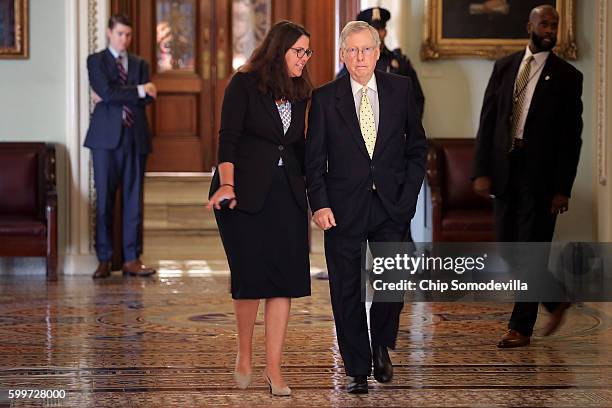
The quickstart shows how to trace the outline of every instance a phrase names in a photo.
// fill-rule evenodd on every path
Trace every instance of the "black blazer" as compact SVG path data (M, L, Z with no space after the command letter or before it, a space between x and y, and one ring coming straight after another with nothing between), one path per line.
M364 203L371 199L373 181L385 208L395 222L408 224L414 215L418 195L425 173L426 140L410 79L402 76L376 71L375 75L378 91L380 116L377 138L372 160L368 154L360 129L349 77L345 75L317 89L313 94L306 143L306 174L310 206L313 212L321 208L331 207L338 225L334 230L346 233L357 232L368 214L363 214Z
M235 191L238 203L236 208L248 212L255 213L262 208L272 183L273 171L282 157L292 190L298 204L305 211L307 206L304 177L305 113L307 103L304 101L292 102L291 115L291 124L286 134L283 134L283 125L275 102L272 96L262 94L257 87L256 74L237 72L232 78L226 89L222 106L218 158L219 163L230 162L234 164ZM219 188L219 175L216 171L211 184L209 198Z
M527 182L533 192L551 197L555 194L562 194L569 197L576 174L582 141L581 134L583 125L582 118L583 105L581 100L583 76L577 69L551 52L543 68L534 92L525 125L524 134L525 146L530 177ZM502 197L505 192L508 184L510 165L508 152L511 145L511 129L512 97L515 80L525 51L520 51L497 61L485 93L476 143L473 177L490 176L492 181L492 194Z
M126 104L134 114L134 133L136 140L136 147L141 155L151 152L151 137L145 110L146 105L154 101L152 97L140 98L137 89L137 85L149 82L149 68L147 62L133 54L128 54L128 72L127 85L120 85L119 80L119 73L115 59L108 48L88 57L87 62L90 86L103 100L95 106L85 141L83 146L94 149L114 149L119 145L121 134L123 113L122 108Z

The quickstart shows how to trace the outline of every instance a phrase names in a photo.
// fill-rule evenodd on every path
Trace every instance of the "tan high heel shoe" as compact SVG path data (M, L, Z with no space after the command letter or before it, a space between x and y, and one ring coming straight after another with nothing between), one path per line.
M241 389L245 389L250 385L252 378L252 377L251 373L247 374L243 374L238 372L236 368L237 366L238 361L238 357L236 357L236 363L234 371L233 376L238 388Z
M264 378L268 384L270 393L275 396L290 396L291 394L291 389L287 386L282 387L278 387L273 384L265 371L263 373Z
M237 371L234 371L233 376L238 388L241 389L245 389L249 386L251 382L252 376L251 374L242 374Z

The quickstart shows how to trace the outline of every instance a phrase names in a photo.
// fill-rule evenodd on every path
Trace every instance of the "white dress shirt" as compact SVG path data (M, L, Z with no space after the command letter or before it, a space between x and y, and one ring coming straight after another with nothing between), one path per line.
M366 85L368 92L368 96L373 112L377 131L378 131L379 121L379 102L375 74L373 74L370 80ZM363 85L354 80L350 78L352 93L354 97L355 107L357 115L357 118L359 118L360 106L361 102Z
M528 58L533 55L534 60L531 62L530 71L530 79L523 92L525 93L525 99L523 105L523 109L520 114L520 117L516 133L514 137L519 139L523 139L524 129L527 117L534 92L542 71L550 52L548 51L540 52L536 54L533 54L527 45L525 54L519 68L519 74L523 69Z

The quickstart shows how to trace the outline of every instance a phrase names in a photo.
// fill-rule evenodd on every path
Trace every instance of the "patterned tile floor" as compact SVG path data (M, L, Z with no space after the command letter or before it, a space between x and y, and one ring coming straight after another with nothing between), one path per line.
M361 406L480 407L501 406L612 407L612 304L586 304L571 309L566 323L557 334L549 338L535 338L530 347L513 350L498 350L495 344L505 325L510 305L505 304L408 303L402 314L398 348L391 356L396 366L396 375L391 385L372 383L368 396L352 396L345 393L342 362L337 349L326 281L313 280L313 297L294 300L285 356L285 376L295 393L291 398L271 398L261 377L257 376L249 390L241 391L234 387L231 372L234 359L235 336L227 276L208 271L203 265L191 264L191 269L171 269L152 279L123 278L118 274L103 282L94 282L87 276L67 276L57 283L47 284L42 277L0 277L0 406L109 407L290 406ZM7 400L8 389L48 389L65 390L67 398L51 400ZM256 330L255 373L263 368L263 328L260 318Z

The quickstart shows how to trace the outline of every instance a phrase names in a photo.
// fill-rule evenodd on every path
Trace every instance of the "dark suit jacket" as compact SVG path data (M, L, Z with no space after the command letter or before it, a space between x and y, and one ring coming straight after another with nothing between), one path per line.
M569 197L576 174L581 145L582 119L582 74L571 65L551 52L543 68L534 92L524 130L524 136L529 175L533 175L528 181L530 190L551 198L554 194L562 194ZM520 64L524 56L524 50L497 61L485 93L476 143L476 148L473 177L488 176L492 178L492 194L501 197L506 191L510 172L509 151L511 144L511 129L512 97L514 85Z
M375 71L379 101L379 126L373 158L369 157L360 129L349 77L345 75L317 89L313 94L309 118L308 133L306 143L306 172L309 200L312 211L327 207L332 209L338 225L336 231L350 234L363 232L358 230L368 215L363 213L363 203L371 199L373 181L385 208L394 221L401 223L409 223L414 214L418 195L425 173L426 140L410 79L402 76Z
M85 141L84 146L93 149L114 149L119 145L122 127L122 105L127 105L134 114L134 135L137 141L136 147L141 155L151 152L151 138L145 111L145 106L153 101L152 97L140 98L137 89L137 85L149 82L149 68L147 63L136 55L128 54L128 72L127 85L120 85L119 80L119 73L115 59L110 50L106 49L89 56L87 62L90 86L103 100L95 106Z
M232 78L225 91L221 114L218 163L229 162L234 163L235 191L238 203L236 208L251 213L259 211L263 206L271 185L275 168L282 157L292 190L298 204L302 209L307 210L306 192L303 167L304 163L305 121L306 101L292 102L291 115L291 124L286 134L283 134L283 125L275 102L272 96L262 94L258 89L255 73L247 73L237 72ZM210 190L210 197L219 188L219 174L215 171Z

